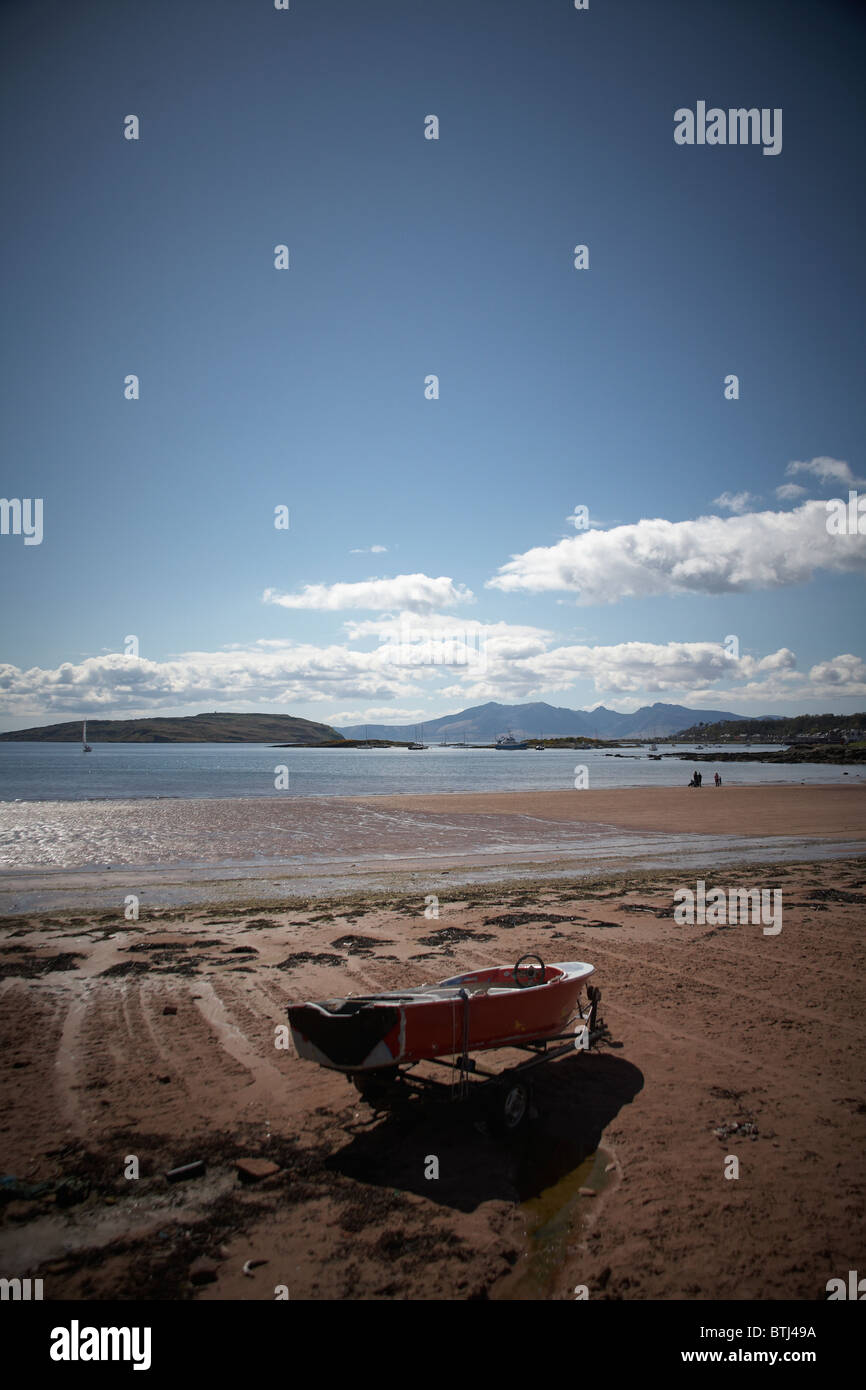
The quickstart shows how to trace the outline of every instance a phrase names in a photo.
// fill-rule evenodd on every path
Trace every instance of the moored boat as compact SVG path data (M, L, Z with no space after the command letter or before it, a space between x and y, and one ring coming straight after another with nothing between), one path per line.
M528 748L528 740L518 740L509 732L507 735L498 737L494 746L498 751L507 751L524 750Z
M373 1071L421 1061L562 1038L568 1029L583 1026L579 998L595 968L583 961L544 965L538 957L523 957L515 967L498 966L453 977L439 983L410 989L298 1004L287 1009L293 1041L299 1057L345 1073ZM537 967L524 963L536 959Z

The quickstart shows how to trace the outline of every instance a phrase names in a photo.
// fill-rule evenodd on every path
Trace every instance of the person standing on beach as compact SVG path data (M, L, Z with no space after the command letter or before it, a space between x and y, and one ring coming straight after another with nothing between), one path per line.
M717 771L714 776L714 781L717 788L722 785L722 780L719 773Z
M702 774L696 770L694 775L695 779L696 786L700 787L702 784Z

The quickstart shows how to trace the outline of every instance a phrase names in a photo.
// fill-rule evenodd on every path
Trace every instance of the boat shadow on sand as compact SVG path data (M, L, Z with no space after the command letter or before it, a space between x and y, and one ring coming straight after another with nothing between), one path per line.
M600 1146L604 1130L644 1086L643 1074L631 1062L605 1053L567 1057L537 1068L533 1073L533 1116L516 1133L503 1138L492 1135L484 1121L485 1110L481 1088L466 1102L448 1103L449 1086L446 1080L436 1098L411 1096L391 1109L373 1114L359 1098L357 1119L344 1127L352 1140L326 1161L326 1167L363 1184L421 1195L435 1203L468 1213L491 1199L526 1202L579 1168ZM433 1157L438 1161L438 1178L427 1177Z

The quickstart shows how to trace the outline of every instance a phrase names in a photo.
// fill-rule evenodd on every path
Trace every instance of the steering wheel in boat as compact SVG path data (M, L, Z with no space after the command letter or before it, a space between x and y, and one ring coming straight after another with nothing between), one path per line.
M513 972L516 985L520 988L527 988L544 982L545 974L545 966L539 955L529 954L520 958L516 964ZM531 965L524 967L528 972L528 978L521 978L521 968L527 961L537 961L539 969Z

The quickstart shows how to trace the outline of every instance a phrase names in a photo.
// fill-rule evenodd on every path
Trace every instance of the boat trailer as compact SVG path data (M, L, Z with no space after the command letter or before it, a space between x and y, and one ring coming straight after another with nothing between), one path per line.
M484 1068L465 1050L451 1060L428 1056L420 1060L452 1071L450 1084L419 1074L411 1074L419 1062L367 1071L344 1073L375 1111L387 1110L406 1102L413 1096L446 1103L481 1099L484 1103L485 1115L490 1130L497 1135L507 1135L519 1129L532 1113L532 1087L530 1073L540 1066L575 1051L590 1051L600 1042L610 1038L609 1030L598 1014L601 989L587 985L588 1008L577 1003L578 1012L573 1031L542 1039L528 1038L521 1042L504 1044L498 1051L517 1050L531 1054L527 1059L498 1073ZM459 994L468 1001L469 996L462 989Z

